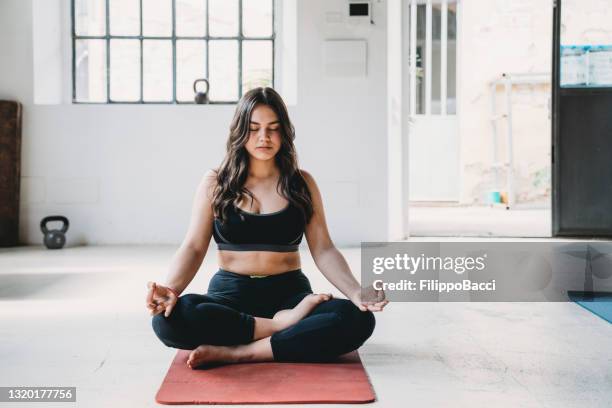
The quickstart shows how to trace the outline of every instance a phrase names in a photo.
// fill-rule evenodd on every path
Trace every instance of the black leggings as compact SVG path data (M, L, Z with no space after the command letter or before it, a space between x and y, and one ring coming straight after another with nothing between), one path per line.
M159 314L153 317L153 329L162 342L167 346L182 349L193 349L202 344L221 345L247 344L253 341L255 317L272 318L277 311L294 307L307 295L313 293L308 279L299 268L293 271L261 278L255 278L219 269L210 281L207 295L189 294L181 296L169 317ZM375 326L375 318L371 311L361 312L350 300L333 298L319 304L304 318L294 325L271 335L271 346L275 361L325 361L359 348L371 335Z

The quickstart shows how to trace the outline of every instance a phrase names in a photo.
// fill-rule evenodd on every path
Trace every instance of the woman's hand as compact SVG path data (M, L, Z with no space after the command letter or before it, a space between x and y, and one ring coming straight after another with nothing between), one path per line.
M386 300L384 291L375 289L371 286L370 286L366 288L360 288L354 292L350 299L361 311L370 311L374 312L378 311L382 311L383 309L390 301Z
M164 316L168 317L171 313L178 299L177 293L173 290L167 287L158 284L154 282L148 282L148 291L146 299L147 308L150 310L151 315L156 315L165 311Z

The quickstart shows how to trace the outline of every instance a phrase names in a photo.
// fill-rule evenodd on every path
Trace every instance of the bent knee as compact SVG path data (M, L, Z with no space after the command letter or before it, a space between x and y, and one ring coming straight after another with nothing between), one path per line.
M358 336L363 342L371 336L374 330L376 324L376 320L373 312L368 310L366 311L362 311L354 305L352 306L354 307L350 316L350 324L358 334Z
M162 314L157 314L152 319L152 328L156 335L163 344L169 347L175 348L186 349L193 348L193 345L188 341L186 336L177 328L170 324L169 320Z
M177 301L177 303L196 304L201 302L200 298L203 296L201 295L196 294L192 293L188 293L190 294L185 294L180 296Z
M343 323L360 335L357 336L364 341L372 335L376 324L376 320L373 311L362 311L350 301L346 300L338 304L335 311L342 323Z
M376 320L373 312L368 310L364 312L359 311L359 315L357 324L356 324L360 331L363 337L364 341L372 335L376 324Z
M162 313L155 315L152 319L152 326L153 330L159 339L165 344L165 339L168 338L172 331L171 327L170 327L169 323Z
M371 337L376 323L374 315L371 311L362 311L356 308L356 312L352 316L349 328L351 335L352 349L358 348L365 343L367 339Z

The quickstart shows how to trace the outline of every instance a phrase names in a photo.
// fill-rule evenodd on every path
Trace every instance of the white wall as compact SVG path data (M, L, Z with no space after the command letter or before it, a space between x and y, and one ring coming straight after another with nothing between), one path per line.
M56 213L67 216L71 221L67 244L164 243L180 243L186 231L193 194L201 176L207 169L218 165L222 158L228 127L235 106L93 105L34 105L33 98L32 0L1 0L0 5L0 99L17 99L24 104L20 232L23 243L41 243L42 237L37 225L43 216ZM344 13L347 0L298 0L297 105L289 107L297 132L297 145L301 166L313 174L322 191L332 238L339 244L356 244L364 240L383 240L387 239L386 49L385 4L375 1L375 25L351 25L346 22L327 22L326 13ZM368 75L364 78L326 78L323 69L323 42L325 38L365 38L368 43Z

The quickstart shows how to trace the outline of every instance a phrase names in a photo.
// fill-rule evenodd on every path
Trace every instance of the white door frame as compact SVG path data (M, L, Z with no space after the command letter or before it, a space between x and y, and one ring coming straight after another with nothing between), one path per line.
M409 86L408 142L412 154L409 159L412 169L412 180L409 184L410 200L433 201L460 201L460 148L458 132L458 108L456 103L456 114L448 114L447 99L448 4L455 3L457 7L457 24L455 48L456 52L456 72L455 78L459 78L459 62L460 2L456 0L407 0L408 13L405 17L410 33L408 78ZM440 113L432 114L432 9L433 4L441 4L440 85ZM418 5L424 5L426 10L425 29L425 45L424 66L425 70L424 113L417 113L417 9ZM418 171L427 176L427 180L420 176L417 180L414 166L418 166ZM438 155L433 149L438 148ZM455 91L456 101L459 97Z

